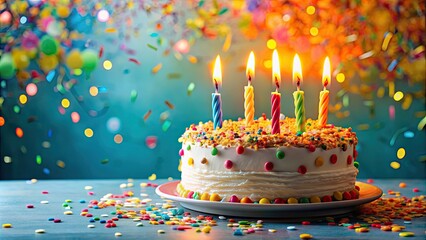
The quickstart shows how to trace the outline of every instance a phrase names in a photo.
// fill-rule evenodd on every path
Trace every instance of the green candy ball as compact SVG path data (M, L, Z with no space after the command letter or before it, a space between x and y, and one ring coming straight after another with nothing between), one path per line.
M86 71L90 72L94 70L96 67L99 59L97 54L94 50L88 49L87 49L82 52L81 56L83 60L83 64L82 68Z
M4 54L0 59L0 78L8 79L12 78L15 74L15 67L12 56L9 54Z
M43 36L40 42L40 48L41 52L48 56L53 55L57 53L59 49L59 44L57 40L52 37L48 35L44 35L46 36Z

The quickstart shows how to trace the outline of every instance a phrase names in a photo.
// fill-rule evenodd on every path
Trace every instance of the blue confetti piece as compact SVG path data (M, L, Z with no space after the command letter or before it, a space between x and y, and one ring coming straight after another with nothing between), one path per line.
M413 138L415 136L414 132L410 131L406 131L405 133L404 131L404 137L407 138Z
M398 62L395 58L390 64L387 69L389 72L393 71L395 68Z
M104 93L108 92L107 88L102 86L98 87L98 92L100 93Z
M130 72L130 70L128 69L126 69L122 72L125 74L129 74Z
M47 74L46 79L48 82L51 82L55 76L56 72L57 71L53 70L51 71Z
M48 134L47 134L49 138L51 138L53 133L53 132L50 128L48 131Z
M43 171L44 174L49 175L50 174L50 170L48 168L44 168Z
M157 37L160 35L158 33L154 32L150 34L150 37Z

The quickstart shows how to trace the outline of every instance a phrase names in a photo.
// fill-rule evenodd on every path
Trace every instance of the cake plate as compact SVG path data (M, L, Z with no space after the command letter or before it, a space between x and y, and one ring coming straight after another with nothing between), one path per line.
M361 205L375 200L382 196L383 191L379 188L373 185L361 182L355 182L360 188L360 194L359 199L339 201L315 203L303 204L246 204L227 202L217 202L197 200L180 197L175 189L180 181L173 181L161 185L156 188L156 192L159 196L178 202L182 207L196 211L206 213L220 215L237 217L288 218L313 217L340 215L354 211Z

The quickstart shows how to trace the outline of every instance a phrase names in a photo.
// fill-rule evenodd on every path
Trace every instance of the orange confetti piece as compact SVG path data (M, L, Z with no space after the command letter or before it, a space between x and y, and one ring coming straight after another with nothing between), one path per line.
M188 61L193 64L196 64L198 61L197 57L191 55L189 56L188 57Z
M161 70L162 66L162 64L160 63L158 64L154 67L152 69L152 73L155 74Z
M147 114L146 112L143 118L145 122L148 118L149 118L152 113L152 110L148 110Z
M170 109L174 109L174 105L168 101L166 99L165 103Z
M105 31L107 33L113 33L117 32L117 29L115 28L106 28Z
M19 128L16 128L15 132L17 136L17 137L22 138L24 133L22 129L18 127Z
M134 63L138 65L140 65L140 63L137 59L131 58L129 58L129 61Z
M223 46L222 45L222 50L225 52L227 52L229 49L231 45L232 41L232 34L230 31L226 36Z

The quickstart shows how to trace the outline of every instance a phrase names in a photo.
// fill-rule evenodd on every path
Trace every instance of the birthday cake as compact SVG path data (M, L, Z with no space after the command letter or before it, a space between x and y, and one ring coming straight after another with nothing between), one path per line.
M351 128L336 127L330 124L319 128L317 120L306 119L306 132L297 132L294 118L286 118L280 121L280 134L271 134L271 121L265 118L260 118L248 127L243 120L234 121L225 119L221 128L213 129L213 123L209 122L190 125L179 139L182 144L182 148L179 152L181 159L181 180L177 187L177 191L181 197L211 201L267 204L272 203L314 203L355 199L359 197L359 188L355 185L358 168L356 147L358 140Z

